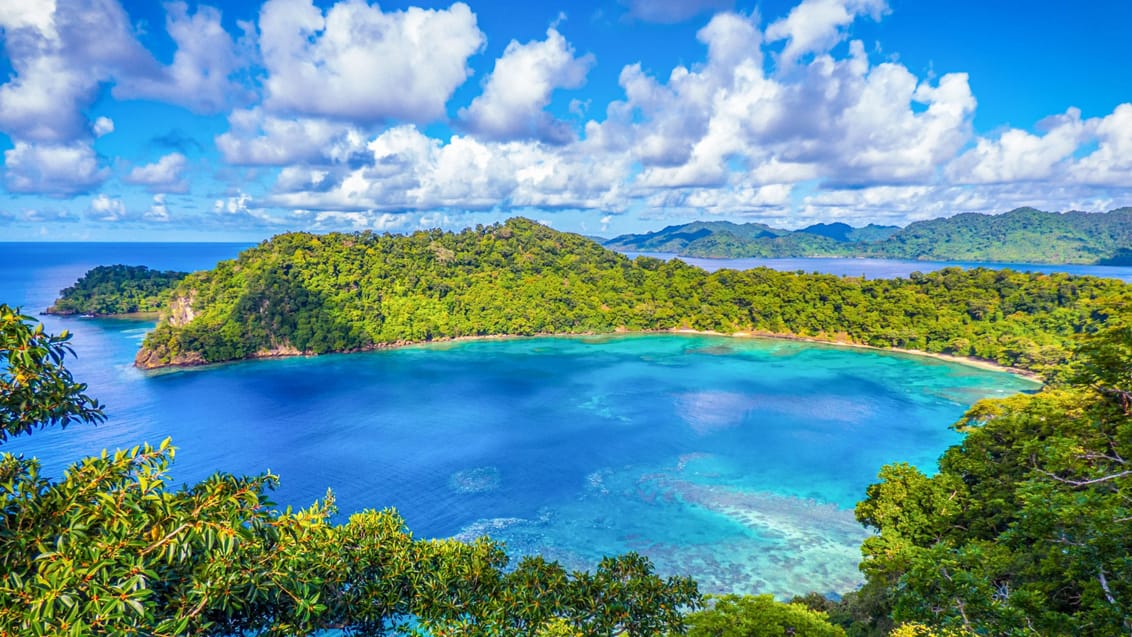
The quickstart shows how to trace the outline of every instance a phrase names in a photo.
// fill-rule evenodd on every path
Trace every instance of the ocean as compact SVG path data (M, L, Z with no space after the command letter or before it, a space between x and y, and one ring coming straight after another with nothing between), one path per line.
M244 362L167 373L143 373L132 367L133 355L152 323L144 320L40 317L49 331L71 330L77 358L67 360L77 379L107 405L107 423L43 431L11 441L1 450L39 457L49 475L57 475L82 456L171 437L178 450L172 473L175 483L197 481L216 471L246 474L270 470L282 479L273 499L281 506L305 507L333 488L342 517L364 508L397 508L417 537L473 537L484 533L504 542L512 556L539 553L577 569L594 565L602 555L635 550L650 556L660 573L693 575L708 592L842 593L859 584L859 545L867 532L854 521L852 508L885 463L904 460L931 472L941 452L960 438L949 428L975 400L1035 389L1034 383L1014 376L917 356L783 341L674 334L461 341L358 354ZM50 304L58 292L95 264L127 263L166 269L203 269L247 246L235 244L0 244L0 300L34 314Z

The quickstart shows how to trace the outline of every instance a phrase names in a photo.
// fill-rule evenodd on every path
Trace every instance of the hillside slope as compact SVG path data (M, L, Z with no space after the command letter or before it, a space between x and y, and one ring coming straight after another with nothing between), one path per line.
M1129 302L1129 287L1116 280L953 268L905 279L869 280L814 274L784 273L762 268L740 272L725 269L710 274L681 262L642 257L632 260L580 236L558 232L523 218L452 234L436 230L406 235L288 233L278 236L209 271L190 274L172 291L158 327L148 335L135 362L140 368L200 364L256 357L364 350L396 344L465 336L594 333L682 328L792 335L979 357L1005 364L1036 369L1063 360L1070 338L1105 318L1107 307Z
M782 230L759 224L734 224L727 222L700 222L668 227L653 233L619 236L604 242L607 247L624 251L674 253L683 256L718 258L876 257L916 260L1119 265L1132 263L1132 208L1123 208L1104 213L1069 212L1065 213L1043 212L1028 207L996 215L970 213L913 223L902 229L874 224L858 229L843 223L815 224L797 231Z

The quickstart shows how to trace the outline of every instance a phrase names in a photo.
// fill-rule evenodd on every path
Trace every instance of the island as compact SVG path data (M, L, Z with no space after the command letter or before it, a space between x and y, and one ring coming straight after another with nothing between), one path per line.
M252 358L358 351L453 338L689 330L730 334L783 336L969 357L1038 372L1066 361L1075 334L1094 330L1104 319L1103 305L1127 301L1129 287L1117 280L1002 270L952 268L890 280L773 271L769 269L704 271L676 260L624 256L579 235L557 231L526 219L452 232L422 231L409 235L284 233L208 270L189 274L167 294L158 325L146 338L135 362L139 368L196 365Z
M1001 214L964 213L949 217L914 222L903 228L871 224L860 229L841 223L819 223L795 231L779 229L757 223L738 224L725 221L700 221L668 227L656 232L618 236L604 242L604 246L623 251L670 253L688 257L728 258L862 257L938 261L1120 265L1132 263L1132 208L1120 208L1105 213L1069 212L1061 213L1040 211L1032 208L1020 208Z

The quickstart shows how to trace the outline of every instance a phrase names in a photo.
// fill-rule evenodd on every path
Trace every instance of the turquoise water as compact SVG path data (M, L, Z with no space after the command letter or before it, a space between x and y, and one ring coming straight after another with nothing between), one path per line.
M193 482L217 470L253 474L269 469L283 479L274 499L282 505L305 506L333 487L342 511L396 506L418 537L470 537L485 533L505 542L513 555L540 552L577 569L592 566L601 555L636 550L651 556L661 573L694 575L705 590L777 593L843 592L858 584L859 544L866 532L853 521L852 507L884 463L903 459L930 471L942 450L959 439L948 427L974 400L1034 388L1016 377L918 357L790 342L686 335L664 335L464 341L361 354L251 362L163 374L142 374L130 365L150 322L45 318L49 330L72 329L79 358L70 365L110 409L107 424L43 432L3 446L4 450L38 455L53 475L82 455L171 436L178 449L174 478ZM38 307L71 265L14 268L0 265L0 296ZM220 248L181 248L152 255L154 267L204 267Z

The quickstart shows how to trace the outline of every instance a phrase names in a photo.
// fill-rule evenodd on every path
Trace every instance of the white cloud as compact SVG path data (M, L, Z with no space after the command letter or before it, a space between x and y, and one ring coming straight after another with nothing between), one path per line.
M171 65L148 75L127 75L113 88L115 97L126 99L135 98L155 99L184 106L198 113L219 113L233 101L246 97L246 93L231 77L246 65L246 61L240 59L235 42L221 24L221 12L213 7L198 5L195 13L190 15L184 2L166 3L166 29L177 46ZM242 25L248 31L252 25Z
M280 117L268 114L260 107L234 111L229 116L230 130L216 137L216 144L227 162L242 165L286 165L296 163L346 162L365 150L366 140L359 129L351 125L319 118L293 117Z
M171 219L167 206L165 193L159 193L154 195L150 209L143 215L146 220L161 222L169 222Z
M1040 125L1046 132L1041 136L1017 129L1010 129L1000 134L997 139L979 138L975 147L961 155L948 166L947 175L953 183L998 183L1050 179L1054 174L1056 169L1070 158L1094 127L1081 120L1079 109L1071 108L1063 115L1048 118Z
M632 17L642 21L669 24L681 22L706 12L729 9L734 5L734 0L621 0L622 4L627 6Z
M114 131L114 121L107 117L100 116L95 121L92 127L92 131L95 137L101 137Z
M394 119L421 123L444 118L447 99L470 75L467 58L481 48L485 40L468 5L458 2L446 10L428 10L412 7L404 11L385 12L360 0L347 0L333 5L325 14L308 0L268 0L260 11L260 48L267 73L265 105L272 111L296 115L345 119L361 122L376 122Z
M4 48L13 71L11 79L0 86L0 129L21 140L56 143L70 142L89 135L90 130L83 110L93 102L100 82L110 78L114 73L147 73L154 64L151 57L133 37L128 17L115 0L69 0L62 3L19 3L15 10L0 11L0 26L4 31Z
M156 162L142 166L134 167L124 180L126 183L145 186L153 192L186 192L189 184L183 175L187 166L187 160L185 156L177 151L163 156Z
M66 144L31 143L17 140L12 148L4 152L6 170L5 181L8 191L20 193L39 193L54 196L67 197L88 192L97 187L109 177L109 169L102 166L89 143L81 142Z
M607 110L607 120L602 123L590 122L586 128L587 138L605 149L630 151L645 166L671 167L684 165L691 159L696 146L707 132L721 97L739 82L751 84L751 90L756 92L770 86L762 80L761 36L753 19L733 14L719 14L697 33L697 38L709 47L707 63L700 68L691 70L683 66L674 68L665 85L644 73L639 64L625 66L620 75L620 83L626 94L626 100L612 103ZM707 181L703 175L682 175L673 179L686 183Z
M249 209L248 205L251 200L251 196L245 193L241 192L234 196L215 200L214 205L214 211L220 214L237 215L235 214L247 213Z
M904 67L891 62L871 67L861 42L851 42L849 57L839 60L823 53L788 76L769 77L764 71L758 31L753 18L720 13L697 35L708 47L707 63L691 70L677 66L665 85L645 75L637 64L624 68L621 77L627 100L611 104L606 122L586 124L587 139L609 151L622 150L632 153L643 168L635 183L638 188L708 188L743 185L754 187L822 178L831 183L858 186L879 183L902 183L934 179L936 170L970 139L970 122L976 105L964 74L948 74L934 85L919 80Z
M556 29L549 28L545 40L520 44L512 39L501 58L497 60L493 71L487 80L483 92L465 109L461 109L460 117L472 132L482 137L497 140L535 138L554 143L566 143L574 137L568 125L554 118L544 110L550 101L551 93L558 88L578 89L584 82L588 71L595 61L591 53L580 57L574 57L574 49Z
M111 222L124 220L127 216L125 204L119 199L110 197L105 194L100 194L92 199L88 211L88 216L93 219L99 221L107 221Z
M888 10L886 0L804 0L793 8L787 17L770 24L766 31L766 37L769 42L788 40L779 59L781 67L788 67L807 54L824 54L845 38L845 28L861 15L868 15L878 20Z
M1095 122L1096 150L1079 160L1072 170L1072 179L1078 183L1107 186L1128 187L1132 186L1132 103L1124 103L1117 106L1111 114Z
M455 136L446 144L427 136L411 125L389 128L368 144L371 162L327 181L327 175L316 168L283 172L269 203L285 207L313 210L364 211L424 211L440 209L483 210L514 207L583 208L605 207L617 211L625 206L623 183L628 167L626 158L593 156L580 145L558 148L532 142L484 142L468 136Z

